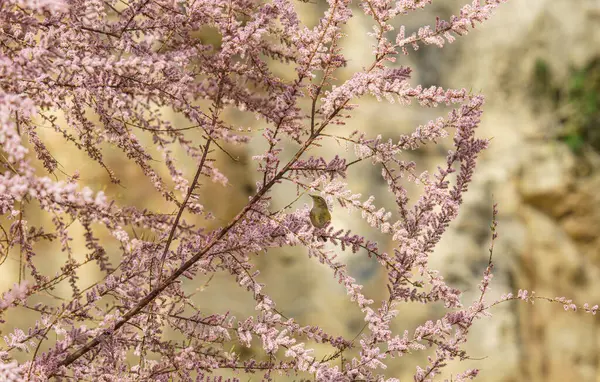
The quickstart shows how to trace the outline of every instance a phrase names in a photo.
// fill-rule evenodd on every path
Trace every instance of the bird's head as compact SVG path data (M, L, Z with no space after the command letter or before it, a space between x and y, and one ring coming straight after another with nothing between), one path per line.
M310 195L310 196L313 200L313 202L316 207L323 208L328 208L327 204L325 200L325 199L320 196L316 195Z

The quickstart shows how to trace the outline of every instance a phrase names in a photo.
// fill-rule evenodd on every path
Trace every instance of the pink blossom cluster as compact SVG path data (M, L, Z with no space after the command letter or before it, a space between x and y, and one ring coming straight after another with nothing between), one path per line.
M14 284L13 288L6 292L2 294L0 301L0 311L5 310L11 306L16 305L24 300L28 297L29 287L29 283L26 279L19 284Z

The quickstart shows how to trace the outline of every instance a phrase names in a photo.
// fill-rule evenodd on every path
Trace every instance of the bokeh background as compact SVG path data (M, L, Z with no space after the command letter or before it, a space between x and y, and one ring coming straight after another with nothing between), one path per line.
M430 45L399 59L395 65L407 65L414 69L412 83L469 89L484 94L487 100L479 137L493 137L490 148L483 153L458 220L453 223L432 257L433 268L439 269L450 284L465 291L464 302L469 303L477 296L477 286L487 262L492 204L499 203L499 226L494 255L495 275L489 300L519 289L535 290L538 296L568 296L580 304L600 302L600 0L509 0L489 21L442 50ZM492 317L479 321L472 330L467 348L474 360L449 364L445 377L467 368L481 368L480 381L600 381L600 318L582 313L565 312L560 304L509 302L494 308ZM330 333L352 339L364 325L363 316L332 277L330 270L308 257L303 249L284 249L257 256L255 262L261 273L258 279L266 284L266 292L276 301L278 309L302 324L318 324ZM168 212L174 208L165 204L143 178L141 172L120 153L106 146L106 159L123 181L123 186L111 185L105 173L49 129L41 129L66 174L79 170L83 182L121 202ZM217 216L214 221L197 223L215 227L227 221L242 208L260 176L250 156L261 153L266 147L259 130L249 146L227 148L241 160L234 162L221 152L214 153L230 183L226 186L206 182L201 200ZM362 99L347 126L330 129L342 133L359 129L371 136L395 137L448 112L445 108L428 109L379 103L373 99ZM254 314L252 296L237 286L227 275L218 275L188 283L207 313L228 311L239 317ZM367 34L373 23L357 9L346 30L348 37L342 47L350 62L338 76L340 81L370 63L371 42ZM377 301L387 297L385 272L363 253L340 253L355 278L364 283L367 295ZM364 162L350 171L350 189L365 196L374 195L378 204L389 209L394 207L378 168ZM409 31L434 22L436 16L447 18L458 11L465 0L444 0L399 19ZM436 319L444 313L441 306L402 305L394 329L411 330L427 319ZM379 242L380 249L392 250L393 244L367 227L357 216L349 215L336 205L333 212L333 226L362 233ZM432 170L444 161L449 141L406 154L406 160L416 160L420 170ZM426 365L426 352L397 359L389 364L388 375L411 381L416 365ZM5 290L17 279L20 255L13 251L0 268L0 290ZM40 247L41 260L49 273L59 270L65 259L55 244ZM36 317L24 310L15 309L9 314L7 323L1 326L3 334L32 322ZM325 8L321 0L298 4L305 22L314 24ZM260 129L262 124L243 112L228 110L225 118L239 125ZM275 209L295 199L295 189L282 186L273 193ZM354 153L332 141L319 150L328 159L338 152L351 159ZM91 266L79 282L84 288L100 276ZM293 70L282 65L274 67L285 78L293 76ZM49 222L50 217L36 214L34 210L27 212L30 219ZM307 195L295 202L294 209L311 203ZM68 285L60 286L54 293L69 297ZM81 228L75 223L69 230L76 239ZM189 178L195 166L183 158ZM260 355L257 349L240 350L252 354ZM73 245L83 247L84 243L75 239ZM331 350L318 348L322 355Z

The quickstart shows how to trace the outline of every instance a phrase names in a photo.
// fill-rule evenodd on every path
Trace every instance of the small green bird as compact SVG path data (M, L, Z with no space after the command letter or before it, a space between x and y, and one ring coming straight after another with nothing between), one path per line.
M310 212L309 216L312 224L317 228L322 228L331 221L331 215L328 208L326 201L322 197L314 195L309 195L313 200L313 206Z

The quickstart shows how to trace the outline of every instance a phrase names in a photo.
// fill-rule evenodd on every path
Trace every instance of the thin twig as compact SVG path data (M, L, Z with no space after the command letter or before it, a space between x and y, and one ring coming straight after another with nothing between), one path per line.
M179 225L179 221L196 186L200 175L204 166L206 159L209 147L212 141L212 137L209 137L205 146L201 160L193 180L189 187L185 198L180 207L170 232L161 257L161 261L159 269L159 279L161 278L165 260L171 244L174 237L175 232Z

